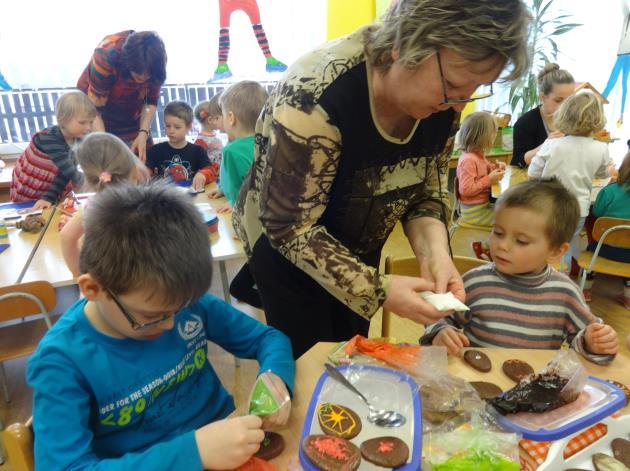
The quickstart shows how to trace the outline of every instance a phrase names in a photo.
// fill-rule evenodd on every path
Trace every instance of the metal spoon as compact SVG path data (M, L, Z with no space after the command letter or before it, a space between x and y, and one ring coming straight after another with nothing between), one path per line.
M390 428L400 427L406 423L406 418L401 414L397 412L384 410L379 410L374 408L363 394L359 391L331 364L325 363L326 370L331 377L346 387L360 397L368 407L369 411L367 418L369 422L381 427Z

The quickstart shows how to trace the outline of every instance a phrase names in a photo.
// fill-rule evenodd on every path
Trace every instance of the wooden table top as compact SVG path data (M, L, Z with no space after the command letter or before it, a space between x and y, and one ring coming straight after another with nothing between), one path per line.
M327 359L327 355L335 348L335 343L319 342L296 361L296 381L291 416L286 428L280 431L285 440L286 446L284 453L272 461L279 470L286 470L288 463L297 461L301 435L304 420L316 382L324 371L324 364ZM525 360L537 371L543 368L557 352L553 350L528 350L489 348L479 348L488 355L493 364L492 370L487 373L478 372L463 362L461 358L449 357L448 370L452 375L458 376L470 381L488 381L496 384L504 390L514 386L514 382L505 376L501 369L502 364L506 359L516 358ZM628 385L628 372L630 368L630 357L619 355L612 364L605 366L600 366L583 359L582 362L590 375L604 379L612 379ZM621 413L630 413L630 406L626 406Z
M73 284L74 280L62 257L59 232L57 226L61 213L57 210L49 227L22 281L28 281L43 280L51 282L56 288ZM0 286L14 284L37 239L38 234L29 234L10 226L8 230L11 246L0 254ZM244 257L242 243L234 237L231 214L219 214L219 225L218 232L210 235L212 253L215 260L220 261L236 258ZM193 200L195 204L208 203L213 209L226 203L225 198L209 199L206 193L197 194ZM45 210L43 216L47 218L50 210ZM206 187L207 192L212 188L213 184Z
M499 182L492 185L491 191L492 193L492 197L497 198L511 186L512 186L527 180L528 179L527 170L516 166L507 165L506 168L505 174Z

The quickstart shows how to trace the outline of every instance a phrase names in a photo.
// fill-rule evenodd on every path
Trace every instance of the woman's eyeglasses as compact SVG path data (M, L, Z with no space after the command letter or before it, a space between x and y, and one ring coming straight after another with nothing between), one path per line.
M138 322L128 310L116 295L115 295L107 288L107 292L111 297L119 309L127 320L131 326L133 330L143 330L159 324L173 317L179 310L175 311L172 313L164 315L154 320L142 323Z
M473 97L465 99L452 99L447 96L447 91L446 82L444 77L443 72L439 50L435 52L436 54L440 75L443 91L444 97L444 101L439 105L453 105L464 104L487 98L493 95L493 83L482 85L484 88L489 86L489 90L484 92L480 93Z

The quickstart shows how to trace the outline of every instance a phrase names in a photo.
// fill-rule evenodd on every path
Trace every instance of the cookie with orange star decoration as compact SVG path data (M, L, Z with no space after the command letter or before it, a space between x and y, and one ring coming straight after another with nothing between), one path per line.
M353 471L359 468L361 461L361 453L358 447L351 442L342 438L326 435L310 435L305 437L302 443L302 449L310 461L319 469L326 471L335 471L340 470L349 471Z
M396 468L401 466L406 463L409 457L409 449L405 442L398 438L389 436L371 438L363 442L360 447L362 457L376 465L387 468Z
M318 404L317 413L318 419L321 429L325 434L347 439L351 439L357 436L362 431L362 424L360 419L354 411L344 406L331 403Z

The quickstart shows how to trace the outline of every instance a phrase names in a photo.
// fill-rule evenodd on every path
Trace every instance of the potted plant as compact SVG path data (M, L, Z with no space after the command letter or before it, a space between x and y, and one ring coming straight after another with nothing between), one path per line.
M560 14L555 16L549 11L555 0L531 0L530 11L533 17L529 33L528 52L531 61L529 71L520 79L512 83L508 101L513 115L519 116L533 108L538 102L538 93L536 77L538 71L547 63L557 60L558 48L555 38L568 32L581 25L577 23L565 22L572 16L567 14Z

